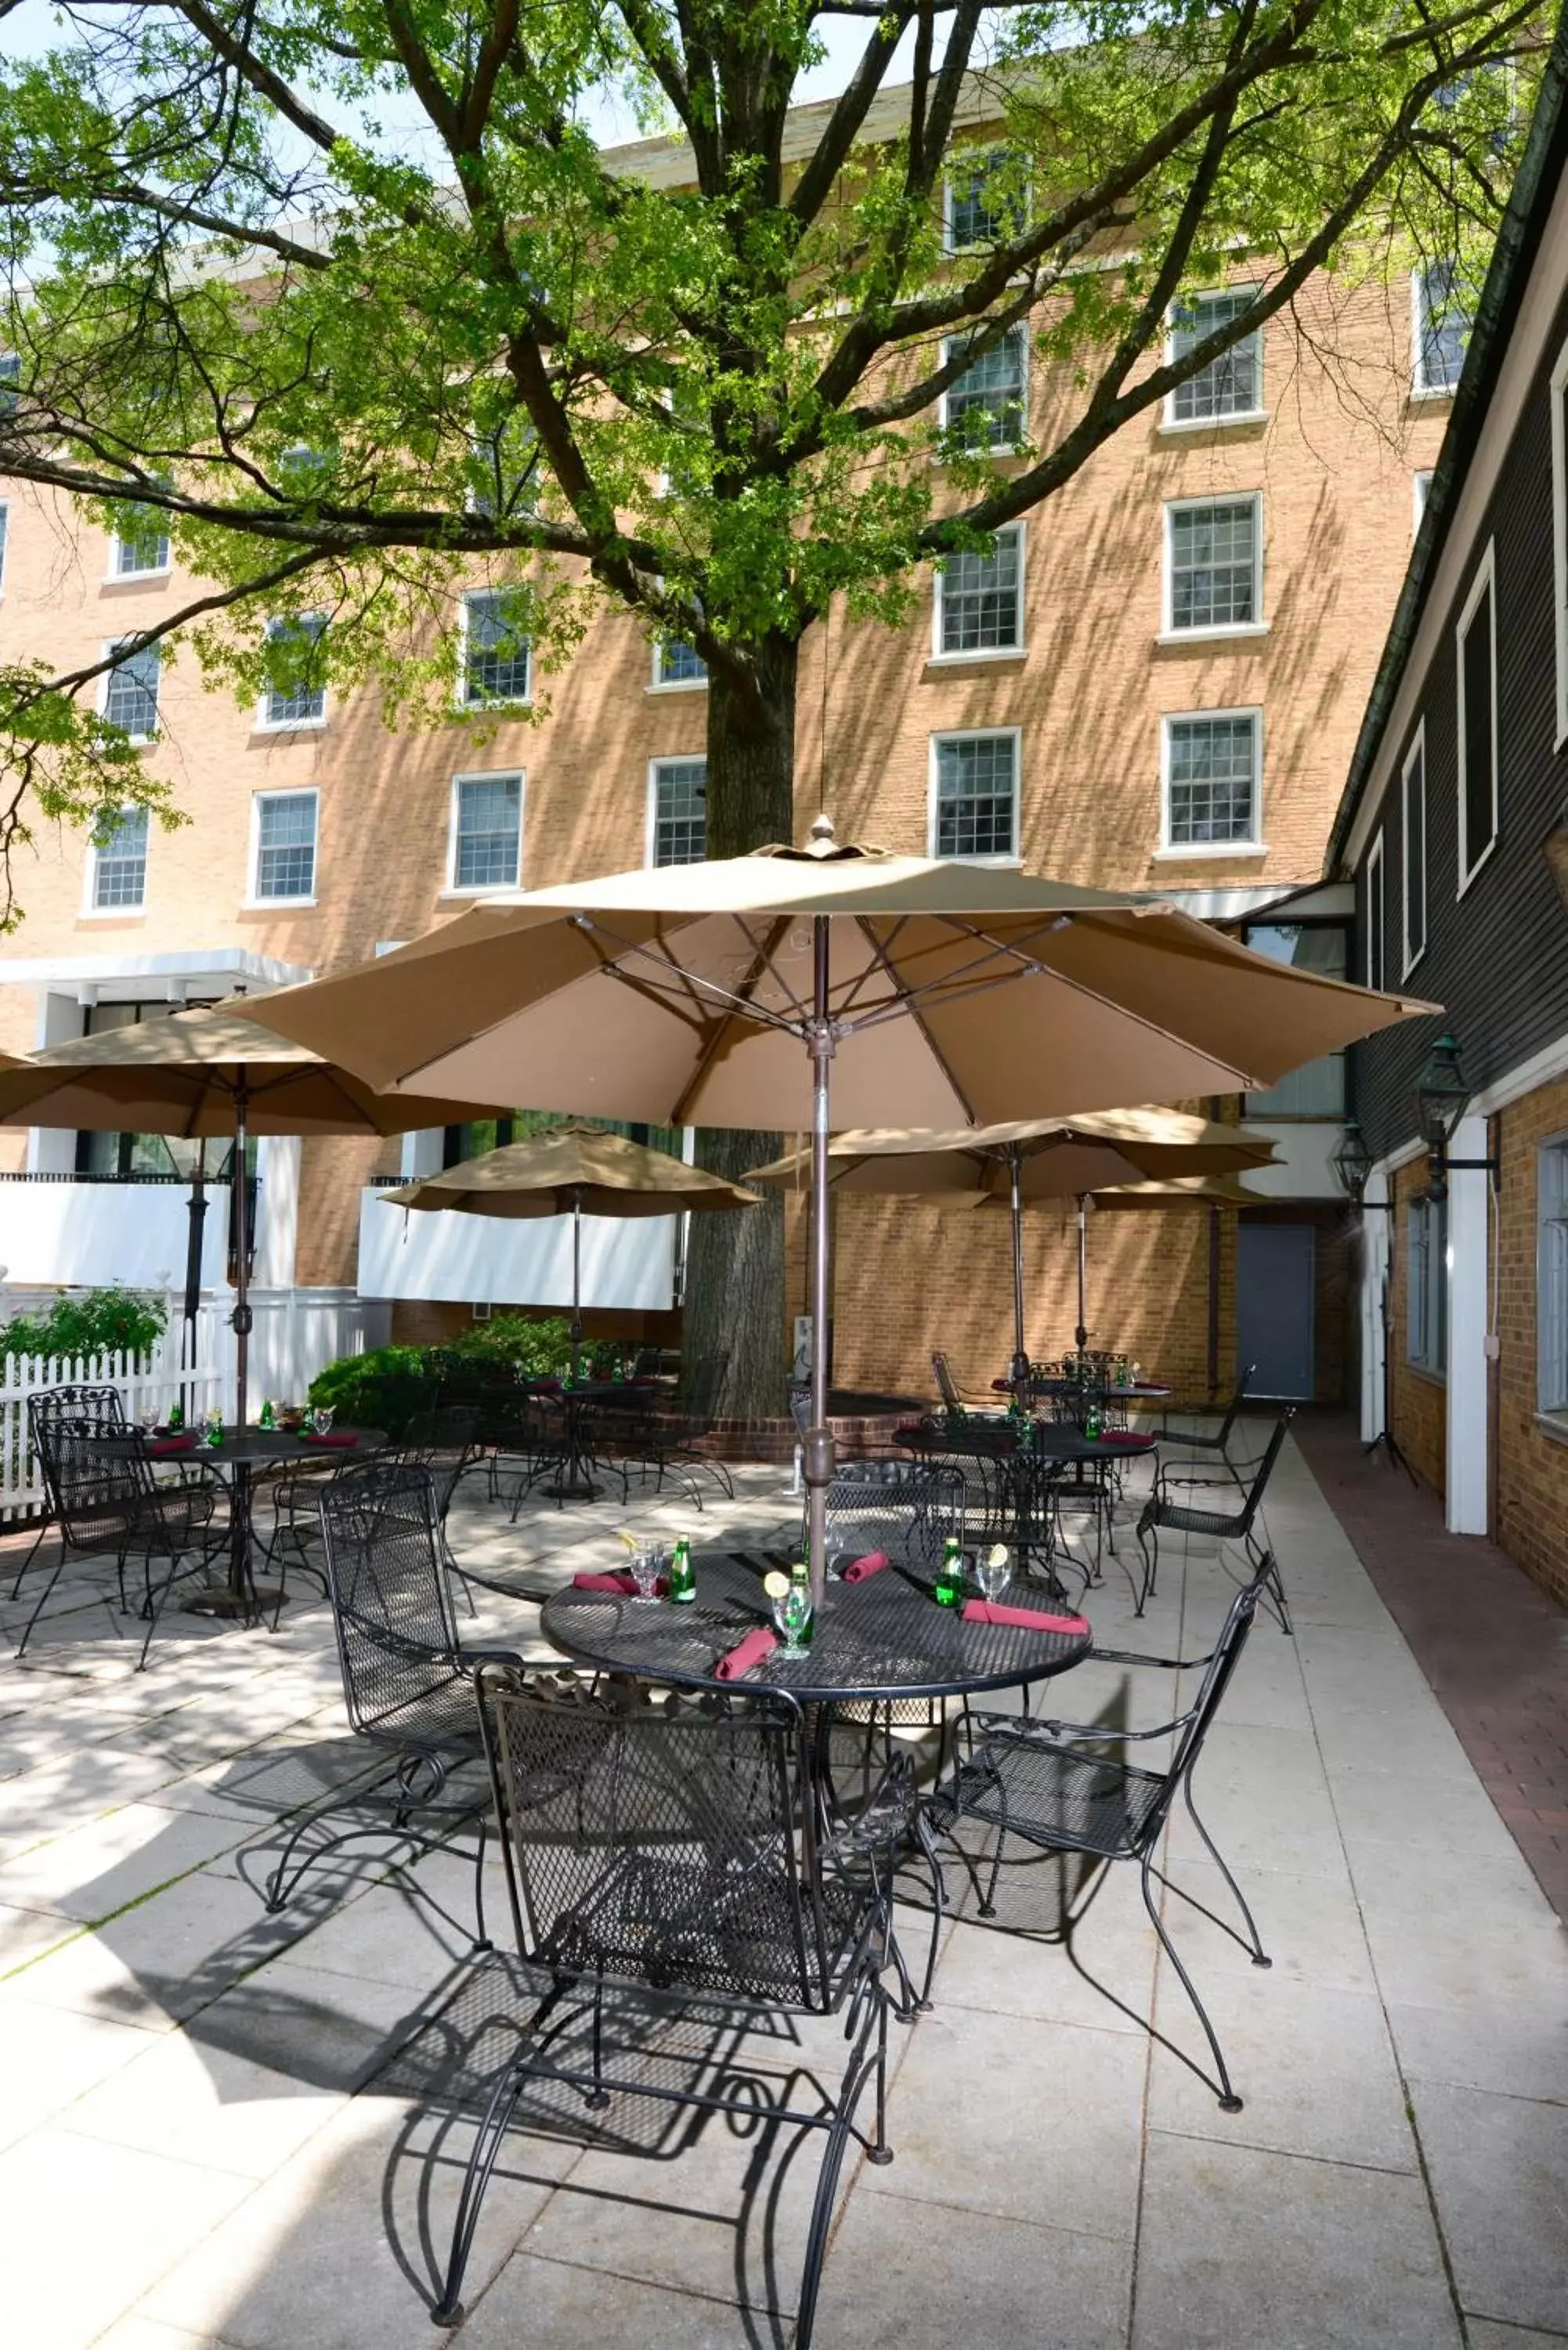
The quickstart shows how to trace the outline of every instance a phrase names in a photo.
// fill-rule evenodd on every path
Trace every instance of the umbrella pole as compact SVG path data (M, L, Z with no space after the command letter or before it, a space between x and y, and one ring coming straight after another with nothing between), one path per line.
M1023 1211L1021 1185L1021 1152L1016 1143L1009 1149L1014 1330L1014 1347L1010 1377L1015 1387L1028 1382L1029 1360L1025 1345Z
M1080 1193L1077 1198L1077 1322L1075 1329L1075 1344L1080 1354L1085 1350L1088 1333L1086 1323L1086 1249L1087 1195Z
M248 1087L243 1067L234 1091L235 1118L233 1177L233 1218L236 1252L236 1299L231 1318L236 1339L236 1424L243 1429L247 1423L248 1396L248 1344L254 1318L248 1297L249 1222L249 1199L247 1175L248 1133Z
M573 1274L572 1316L569 1327L572 1345L571 1375L573 1385L576 1384L579 1376L580 1350L583 1328L580 1308L580 1231L581 1214L580 1197L574 1197L572 1212L573 1223Z
M836 1044L830 1015L830 937L828 918L819 914L813 917L815 983L813 1015L806 1033L813 1068L812 1209L812 1314L811 1420L804 1450L804 1473L806 1486L810 1580L814 1607L822 1607L826 1586L827 1498L834 1468L834 1442L827 1423L827 1331L830 1296L829 1122L830 1072Z

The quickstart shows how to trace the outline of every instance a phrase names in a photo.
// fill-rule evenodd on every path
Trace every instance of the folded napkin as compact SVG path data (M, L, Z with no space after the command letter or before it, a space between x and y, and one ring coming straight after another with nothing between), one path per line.
M970 1599L963 1604L963 1620L1068 1634L1085 1634L1090 1628L1086 1619L1077 1616L1064 1616L979 1599Z
M573 1576L573 1588L620 1596L636 1597L638 1589L636 1579L629 1570L613 1570L602 1572L579 1572ZM662 1594L668 1591L668 1578L661 1575L655 1586L656 1594Z
M760 1625L749 1633L731 1650L718 1659L714 1667L715 1677L726 1680L742 1676L764 1659L778 1644L778 1636L767 1627Z
M1099 1440L1105 1444L1142 1450L1150 1448L1155 1440L1151 1433L1134 1430L1112 1430L1103 1434Z
M889 1564L888 1555L883 1550L875 1550L857 1558L843 1570L841 1580L847 1584L857 1584L879 1572Z
M150 1457L159 1459L189 1452L194 1449L195 1440L193 1435L184 1434L149 1441L147 1448Z
M308 1444L335 1449L350 1449L358 1445L358 1436L350 1432L329 1431L325 1433L303 1432L303 1441Z

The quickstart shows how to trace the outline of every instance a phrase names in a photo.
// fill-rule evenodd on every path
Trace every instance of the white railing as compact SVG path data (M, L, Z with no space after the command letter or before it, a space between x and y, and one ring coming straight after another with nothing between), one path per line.
M165 1333L150 1356L138 1357L116 1351L86 1357L51 1358L6 1356L0 1359L0 1522L38 1512L45 1499L38 1464L28 1441L28 1399L67 1385L112 1386L119 1391L132 1422L151 1408L164 1420L178 1398L187 1419L199 1419L214 1401L222 1405L232 1384L232 1337L212 1315L202 1315L192 1326L182 1320ZM227 1350L218 1342L223 1335L230 1337Z

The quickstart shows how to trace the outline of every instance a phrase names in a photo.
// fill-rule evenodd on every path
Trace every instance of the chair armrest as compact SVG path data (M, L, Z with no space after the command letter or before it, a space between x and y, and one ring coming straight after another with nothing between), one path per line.
M1206 1668L1212 1660L1214 1652L1197 1658L1168 1658L1154 1656L1145 1652L1126 1652L1093 1645L1080 1661L1118 1663L1157 1669L1186 1670Z

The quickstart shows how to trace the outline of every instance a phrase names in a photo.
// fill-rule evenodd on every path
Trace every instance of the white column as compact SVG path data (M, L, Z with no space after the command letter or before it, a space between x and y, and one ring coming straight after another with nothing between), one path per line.
M1368 1175L1360 1224L1360 1352L1361 1372L1360 1413L1362 1440L1370 1445L1383 1432L1385 1395L1383 1287L1390 1262L1390 1214L1385 1205L1391 1194L1387 1172L1380 1168Z
M256 1288L287 1289L294 1284L298 1219L301 1144L298 1137L269 1136L259 1139L257 1148L260 1207L254 1280Z
M1487 1358L1489 1233L1488 1229L1489 1178L1485 1170L1460 1167L1449 1175L1446 1525L1453 1533L1480 1534L1488 1533L1488 1450L1489 1430ZM1450 1159L1482 1159L1487 1154L1487 1121L1469 1115L1460 1120L1448 1145Z

